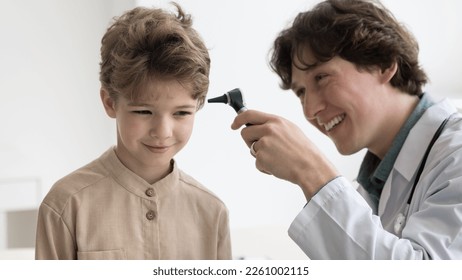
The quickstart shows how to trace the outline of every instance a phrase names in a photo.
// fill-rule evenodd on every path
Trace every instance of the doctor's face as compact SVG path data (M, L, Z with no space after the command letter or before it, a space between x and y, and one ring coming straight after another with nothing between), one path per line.
M340 153L346 155L355 153L364 148L372 148L379 149L383 125L386 125L383 99L387 95L382 93L385 89L380 70L370 71L360 70L353 64L339 57L335 57L329 61L321 63L316 60L309 49L305 49L302 60L312 66L305 70L300 70L296 65L300 67L303 65L298 58L294 58L294 64L292 68L292 89L300 99L306 119L327 136L332 139Z
M117 120L117 145L116 152L121 162L138 175L149 173L149 170L169 170L171 159L186 145L192 133L195 115L197 108L197 100L192 97L192 92L175 80L168 80L154 79L145 89L138 100L130 100L120 96L115 103L105 105L107 113Z

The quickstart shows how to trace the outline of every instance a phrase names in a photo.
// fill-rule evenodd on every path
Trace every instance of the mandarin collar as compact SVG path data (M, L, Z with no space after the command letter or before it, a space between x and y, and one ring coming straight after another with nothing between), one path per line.
M143 198L150 198L161 197L169 194L176 187L179 180L179 170L175 161L172 158L172 172L160 180L152 184L150 184L128 168L120 161L115 152L115 147L111 147L101 158L103 165L108 169L115 181L116 181L123 187L132 193ZM151 188L154 190L155 195L151 197L146 197L146 191Z

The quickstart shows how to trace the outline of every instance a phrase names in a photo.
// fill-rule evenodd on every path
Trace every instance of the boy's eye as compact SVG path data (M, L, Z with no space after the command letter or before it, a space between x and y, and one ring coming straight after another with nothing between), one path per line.
M188 111L179 111L175 113L175 115L180 116L184 116L191 115L192 113Z
M152 114L150 111L146 110L139 110L135 111L132 111L136 114L144 115L148 115Z

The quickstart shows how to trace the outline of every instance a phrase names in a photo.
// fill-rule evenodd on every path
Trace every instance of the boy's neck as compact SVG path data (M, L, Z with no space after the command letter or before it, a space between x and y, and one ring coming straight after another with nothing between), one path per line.
M156 168L155 172L154 173L152 167L145 171L147 172L142 172L144 174L139 174L140 172L135 172L136 174L142 178L147 182L150 184L153 184L159 181L164 178L168 175L173 171L173 161L171 161L167 168Z
M115 150L116 155L121 163L127 168L150 184L154 184L164 178L173 171L173 167L174 163L173 158L168 164L161 166L160 165L154 166L150 166L144 165L138 162L138 164L132 161L125 160L124 154L125 155L124 151L117 146Z

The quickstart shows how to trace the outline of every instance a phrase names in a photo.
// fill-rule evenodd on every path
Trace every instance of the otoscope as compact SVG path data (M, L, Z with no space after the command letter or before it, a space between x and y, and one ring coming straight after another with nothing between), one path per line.
M237 114L239 114L247 110L241 90L239 88L235 88L221 96L209 99L208 98L208 103L224 103L229 105L235 110ZM254 145L256 141L255 141L250 145L250 150L251 154L255 157L256 156L256 152L254 149ZM246 126L249 126L253 124L247 123Z
M247 110L241 90L239 88L235 88L221 96L209 99L208 98L208 103L224 103L230 105L236 112L238 114Z

